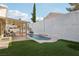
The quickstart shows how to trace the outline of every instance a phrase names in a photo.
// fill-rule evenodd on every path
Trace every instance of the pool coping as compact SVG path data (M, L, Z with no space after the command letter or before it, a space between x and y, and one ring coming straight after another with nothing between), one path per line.
M52 38L49 40L38 40L32 37L28 36L27 37L31 40L33 40L37 42L38 43L45 43L52 42L56 42L58 40L56 39L52 39Z

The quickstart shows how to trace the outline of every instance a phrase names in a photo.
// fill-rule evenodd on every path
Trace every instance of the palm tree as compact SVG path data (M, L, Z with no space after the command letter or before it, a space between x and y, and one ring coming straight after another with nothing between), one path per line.
M70 3L68 4L72 7L68 8L66 8L68 12L69 10L69 12L79 10L79 3Z

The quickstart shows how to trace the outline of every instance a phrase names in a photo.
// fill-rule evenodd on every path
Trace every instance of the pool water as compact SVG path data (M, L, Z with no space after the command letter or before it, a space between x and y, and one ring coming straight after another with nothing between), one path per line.
M39 35L33 35L32 38L34 38L38 40L50 40L50 38L45 36Z

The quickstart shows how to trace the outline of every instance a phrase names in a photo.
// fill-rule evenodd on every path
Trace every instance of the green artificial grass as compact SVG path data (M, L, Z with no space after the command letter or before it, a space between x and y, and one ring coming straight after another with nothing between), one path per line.
M47 43L40 44L36 42L31 40L26 40L28 41L24 41L14 42L10 43L9 48L4 49L0 49L0 55L5 56L79 56L79 43L69 41L63 40L58 40L57 42Z

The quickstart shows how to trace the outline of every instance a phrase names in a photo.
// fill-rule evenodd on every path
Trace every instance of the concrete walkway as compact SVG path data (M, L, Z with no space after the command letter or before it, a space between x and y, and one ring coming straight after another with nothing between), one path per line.
M10 37L4 37L0 38L0 49L8 48L10 41L11 43L12 38Z
M0 49L8 48L9 46L10 41L11 42L18 41L22 41L28 39L25 37L17 37L13 39L7 38L0 38Z
M10 42L9 41L1 40L0 41L0 49L8 48Z

